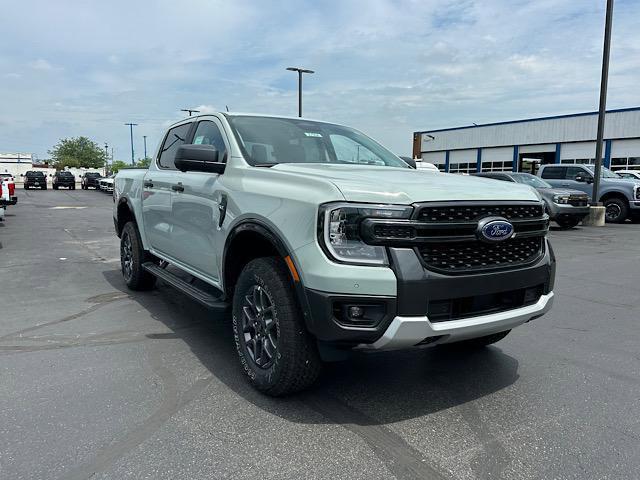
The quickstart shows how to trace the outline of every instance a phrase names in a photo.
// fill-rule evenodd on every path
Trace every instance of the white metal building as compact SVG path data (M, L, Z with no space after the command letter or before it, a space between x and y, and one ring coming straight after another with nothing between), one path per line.
M597 123L598 112L589 112L569 115L546 117L418 132L413 133L413 157L435 164L440 170L455 173L469 173L481 171L523 171L535 173L540 164L557 163L571 164L580 163L593 163L595 158ZM604 165L613 169L640 169L640 107L606 111L603 152Z

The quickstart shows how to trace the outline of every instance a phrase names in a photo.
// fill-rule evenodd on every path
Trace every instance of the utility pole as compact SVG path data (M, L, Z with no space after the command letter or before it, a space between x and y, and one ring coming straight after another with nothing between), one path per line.
M192 116L192 113L200 113L200 111L199 110L189 109L181 109L181 111L190 113L189 114L189 117Z
M134 153L133 134L133 126L137 126L139 124L131 123L126 123L124 124L130 126L130 130L131 150L131 165L135 165Z
M108 145L106 141L104 145L105 153L105 157L104 172L105 176L107 175L108 159Z
M147 136L145 135L143 136L144 144L144 157L146 161L147 155L147 151L146 140Z
M302 77L304 73L312 74L315 73L314 71L297 67L287 67L286 70L293 71L298 73L298 117L302 117Z
M598 198L601 174L602 158L602 147L604 127L606 112L606 102L609 64L613 8L614 0L607 0L603 53L600 91L599 108L596 144L595 166L592 199L592 205L596 206L599 205Z

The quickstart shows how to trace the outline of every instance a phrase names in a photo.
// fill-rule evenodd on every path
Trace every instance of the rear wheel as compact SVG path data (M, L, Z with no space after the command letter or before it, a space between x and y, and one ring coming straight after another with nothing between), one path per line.
M233 299L233 329L236 346L242 367L250 382L255 388L271 396L280 396L303 390L313 384L321 371L321 362L315 341L305 328L301 312L292 288L290 275L282 261L274 256L252 260L244 267L237 282Z
M24 187L25 190L28 190L29 188L29 186L25 184Z
M143 268L142 264L151 259L151 255L143 249L142 243L138 229L135 223L131 221L126 223L122 231L120 244L121 266L121 270L125 281L128 287L133 290L148 290L154 287L156 278Z
M604 201L605 213L605 218L606 222L615 223L621 223L625 221L628 215L628 207L627 203L623 200L618 198L611 198Z
M580 218L576 217L571 217L567 218L557 219L556 222L562 229L569 229L573 228L579 224L581 220Z
M58 185L54 184L53 187L54 190L57 190L58 189Z

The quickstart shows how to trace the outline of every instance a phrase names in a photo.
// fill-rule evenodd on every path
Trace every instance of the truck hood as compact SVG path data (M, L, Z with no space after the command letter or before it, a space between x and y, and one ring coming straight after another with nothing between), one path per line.
M574 189L562 188L558 188L552 187L554 188L539 188L537 189L540 194L544 196L548 196L559 195L564 194L573 195L588 196L585 192L578 190Z
M389 167L357 165L329 164L301 164L288 163L272 166L272 170L325 179L335 185L348 201L375 203L390 203L407 204L430 201L503 200L538 201L539 197L533 189L527 186L476 177L442 173L428 170L419 170Z

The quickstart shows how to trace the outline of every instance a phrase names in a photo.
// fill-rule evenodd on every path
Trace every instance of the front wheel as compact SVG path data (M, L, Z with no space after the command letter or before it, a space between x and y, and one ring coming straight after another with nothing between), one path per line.
M121 269L125 282L130 289L135 290L148 290L154 287L156 278L143 268L142 264L150 260L150 254L144 250L138 229L135 223L131 221L125 224L121 234L120 250L121 260Z
M605 218L606 222L613 223L621 223L625 221L628 215L628 207L627 203L623 200L618 198L612 198L604 201L605 213Z
M321 370L321 362L315 341L305 328L301 312L292 287L289 273L281 259L274 257L253 259L243 269L237 282L233 299L233 326L234 338L241 365L251 384L260 391L272 396L281 396L303 390L315 382Z

